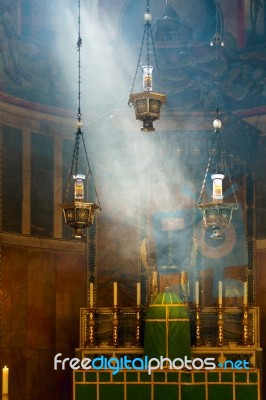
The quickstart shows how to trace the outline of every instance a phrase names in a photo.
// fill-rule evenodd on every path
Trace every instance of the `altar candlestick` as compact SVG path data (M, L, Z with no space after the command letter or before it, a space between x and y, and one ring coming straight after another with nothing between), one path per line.
M247 283L245 280L243 287L243 305L246 306L248 301L248 292Z
M199 281L195 281L195 301L196 305L199 305Z
M141 289L140 282L137 282L137 307L139 307L141 303Z
M93 308L94 304L94 295L93 290L94 292L94 286L92 282L90 282L90 308Z
M222 305L223 301L223 285L222 281L219 281L218 284L218 304L221 305Z
M5 366L2 370L2 395L7 395L8 393L8 379L9 369Z
M117 282L114 282L113 285L114 294L113 292L114 296L114 302L113 304L115 308L117 305Z

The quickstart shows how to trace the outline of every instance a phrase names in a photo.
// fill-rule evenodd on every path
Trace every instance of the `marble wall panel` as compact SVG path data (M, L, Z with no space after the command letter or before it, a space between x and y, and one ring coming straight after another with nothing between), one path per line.
M9 384L11 400L44 400L48 398L52 400L60 399L71 400L71 387L72 375L70 369L54 371L54 356L60 352L65 357L75 357L75 349L79 344L79 310L86 305L86 255L81 252L57 251L57 250L10 245L2 245L2 281L3 297L2 310L3 314L2 325L1 357L3 365L8 365L10 374Z
M266 328L265 330L266 322L266 281L265 276L266 254L266 249L256 251L256 303L260 310L260 337L261 347L265 349L266 347ZM266 370L264 367L263 374L263 380L264 384L262 386L262 399L266 398ZM263 366L265 366L266 360L266 354L264 349L263 354Z
M54 400L61 400L63 399L68 400L72 400L72 373L73 371L69 368L71 367L66 366L65 370L59 369L55 371L54 370L54 375L55 389L52 397L50 397ZM64 350L66 349L62 349L58 351L63 353L64 357L68 357L71 358L75 355L73 355L73 350L69 351Z
M16 247L16 251L14 251L14 247L9 245L2 245L2 286L2 334L1 343L2 347L21 349L25 348L27 341L27 293L28 287L27 270L28 256L27 249L22 247Z
M54 350L40 349L34 349L32 350L28 349L26 353L27 360L26 365L27 376L26 377L26 399L33 399L44 400L48 398L50 399L54 399L55 389L56 384L55 379L55 374L52 361L54 354Z
M256 160L257 165L256 166L256 239L264 239L266 236L266 228L265 230L266 222L266 204L265 200L266 196L266 183L265 178L266 160L265 156L266 148L266 138L264 135L260 140L260 144L257 151Z
M55 307L56 313L56 324L55 328L56 332L55 348L60 352L71 351L73 354L73 350L79 346L79 323L80 307L86 307L86 267L87 269L85 254L76 254L72 252L70 253L56 253L56 287L55 291L56 295L56 303Z
M56 318L55 301L55 257L53 253L45 250L35 249L28 249L28 293L27 330L27 340L28 344L31 349L53 349L55 341L55 322Z

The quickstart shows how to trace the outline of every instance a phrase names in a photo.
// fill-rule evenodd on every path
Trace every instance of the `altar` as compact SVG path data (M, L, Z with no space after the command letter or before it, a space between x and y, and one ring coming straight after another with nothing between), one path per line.
M197 322L195 318L196 312L193 307L188 307L191 336L191 348L190 361L182 367L180 358L173 365L165 358L163 364L147 363L143 345L143 325L145 321L145 312L143 308L140 316L138 308L120 308L115 316L112 308L100 308L93 310L89 308L80 309L80 347L76 349L76 357L81 360L86 359L95 360L95 365L89 369L81 369L73 371L73 400L103 400L107 399L124 400L160 400L165 397L169 400L190 400L196 398L200 400L261 400L261 382L262 352L259 339L259 310L256 306L248 310L248 335L246 339L246 344L243 344L243 311L235 307L228 307L223 309L224 323L223 345L216 345L219 338L218 313L215 307L207 307L202 309L200 315L202 336L200 332L201 343L197 343Z

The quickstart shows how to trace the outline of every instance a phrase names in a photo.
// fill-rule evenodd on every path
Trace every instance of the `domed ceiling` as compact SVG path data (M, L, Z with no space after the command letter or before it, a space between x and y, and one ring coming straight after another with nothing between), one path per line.
M256 108L263 112L266 101L265 5L261 2L253 1L249 8L245 6L245 1L232 2L228 0L220 1L218 18L216 18L216 2L212 0L201 2L197 0L150 0L156 52L160 74L156 77L158 91L164 90L168 97L168 107L192 110L197 109L213 109L215 102L216 52L209 44L217 28L223 35L225 46L219 49L218 56L219 72L219 94L222 108L230 110L240 110ZM42 1L38 0L6 0L1 2L0 37L0 96L2 100L35 108L40 105L52 112L59 108L64 109L75 108L77 87L77 55L76 51L77 31L77 1L67 0ZM128 95L136 66L143 30L146 2L142 0L120 0L116 2L85 0L81 2L82 16L81 23L83 43L82 54L82 84L85 107L91 109L126 108ZM176 29L177 35L173 37L170 33Z

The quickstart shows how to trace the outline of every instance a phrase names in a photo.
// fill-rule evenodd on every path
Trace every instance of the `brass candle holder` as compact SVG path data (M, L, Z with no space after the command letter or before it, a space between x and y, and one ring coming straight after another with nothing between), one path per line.
M186 307L188 307L188 295L187 294L183 294L183 302Z
M187 308L188 305L189 289L189 282L188 275L187 271L181 271L180 274L180 284L182 297L184 304Z
M224 339L224 328L223 330L224 324L224 310L222 305L220 303L218 306L218 319L217 323L218 327L218 335L217 346L222 346L226 344L225 340Z
M198 303L197 305L196 303L195 308L195 326L196 342L196 346L201 346L203 343L201 337L201 320L200 315L201 309Z
M135 340L132 344L132 346L137 346L137 347L141 346L140 339L140 325L141 323L140 318L141 308L142 307L138 306L136 308L136 316L135 325L136 327Z
M243 317L242 321L243 329L243 345L246 346L250 344L249 342L248 335L248 305L246 304L244 304L243 309Z
M114 306L113 309L113 318L112 322L113 328L112 336L113 334L112 340L110 344L113 346L117 347L118 345L118 329L119 325L118 316L118 311L119 311L117 306Z
M87 323L88 331L88 339L86 342L86 346L93 347L95 346L95 334L94 336L95 319L94 320L95 309L93 308L89 308L89 318Z

